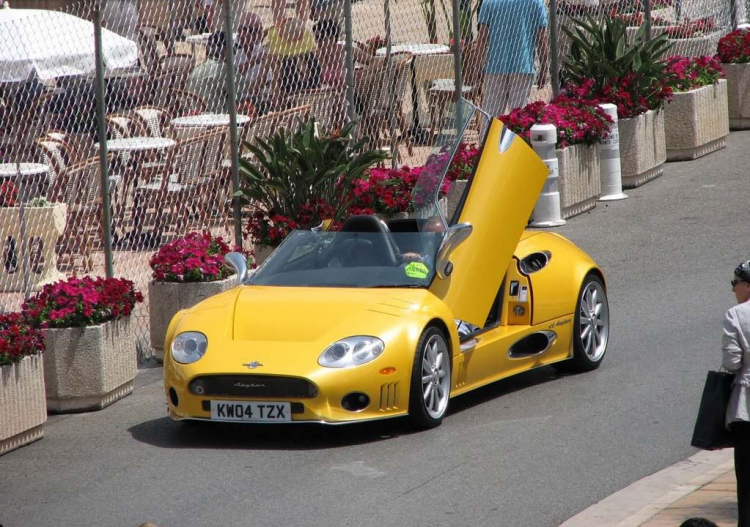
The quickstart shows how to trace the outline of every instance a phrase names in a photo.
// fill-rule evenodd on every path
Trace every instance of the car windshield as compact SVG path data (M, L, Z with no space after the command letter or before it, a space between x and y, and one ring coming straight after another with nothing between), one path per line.
M294 231L249 279L248 283L256 285L311 287L428 287L434 275L434 258L443 236L443 232L389 232L384 229L379 232L332 232Z
M255 285L310 287L344 287L363 288L386 287L428 287L435 275L436 256L448 225L447 212L441 204L440 193L451 162L469 127L469 122L475 117L480 122L487 117L463 99L449 114L412 190L412 206L408 218L384 221L375 216L355 216L346 220L339 232L328 232L316 229L309 231L294 231L246 282Z

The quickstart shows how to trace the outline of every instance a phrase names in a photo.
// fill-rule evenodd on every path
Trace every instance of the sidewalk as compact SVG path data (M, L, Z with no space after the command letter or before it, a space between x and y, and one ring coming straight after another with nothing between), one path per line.
M712 452L700 452L683 461L645 478L606 498L563 523L560 527L678 527L687 518L702 517L711 520L721 527L737 527L736 482L734 472L733 449Z

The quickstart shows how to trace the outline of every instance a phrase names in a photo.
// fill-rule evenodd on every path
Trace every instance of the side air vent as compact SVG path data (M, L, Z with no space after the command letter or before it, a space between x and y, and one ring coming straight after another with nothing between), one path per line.
M547 266L552 256L549 251L539 251L531 254L522 259L519 264L520 271L526 274L531 274L541 270L542 269Z
M549 331L541 331L528 335L514 344L509 350L508 354L510 359L522 359L543 353L549 349L554 343L557 336L555 332Z

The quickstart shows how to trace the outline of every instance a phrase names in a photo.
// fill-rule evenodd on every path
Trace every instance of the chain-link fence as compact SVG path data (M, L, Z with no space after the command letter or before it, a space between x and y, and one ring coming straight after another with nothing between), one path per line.
M232 136L243 144L314 116L322 131L335 131L356 115L359 135L369 138L370 147L388 150L394 164L422 165L445 117L450 118L458 83L464 96L496 116L531 100L551 98L550 49L558 49L557 68L563 66L568 44L561 29L575 16L621 17L635 28L643 22L647 6L640 0L559 0L553 13L546 0L458 0L456 17L450 0L356 0L348 7L344 0L181 0L33 1L11 0L11 6L0 10L0 292L1 310L14 310L41 285L74 273L104 275L111 260L115 276L130 278L145 293L151 274L148 261L158 246L187 232L207 229L235 242L236 220L231 201L237 169L232 154ZM718 38L732 28L731 0L650 0L652 34L668 31L676 54L713 54ZM142 348L148 345L148 300L135 314ZM98 47L103 61L103 80L97 83L95 60ZM106 93L97 118L97 85ZM461 67L456 69L454 43L460 41ZM99 19L103 29L97 46L95 28Z

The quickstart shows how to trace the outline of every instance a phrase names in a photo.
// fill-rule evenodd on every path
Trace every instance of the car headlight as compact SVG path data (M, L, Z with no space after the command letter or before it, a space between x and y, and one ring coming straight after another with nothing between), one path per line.
M346 338L338 341L329 346L319 357L318 362L321 366L333 368L344 368L356 366L372 361L383 352L385 346L382 340L375 337L367 336L356 336Z
M189 331L178 334L172 342L171 347L172 358L178 363L187 364L193 363L199 360L205 354L207 347L207 337L201 333Z

